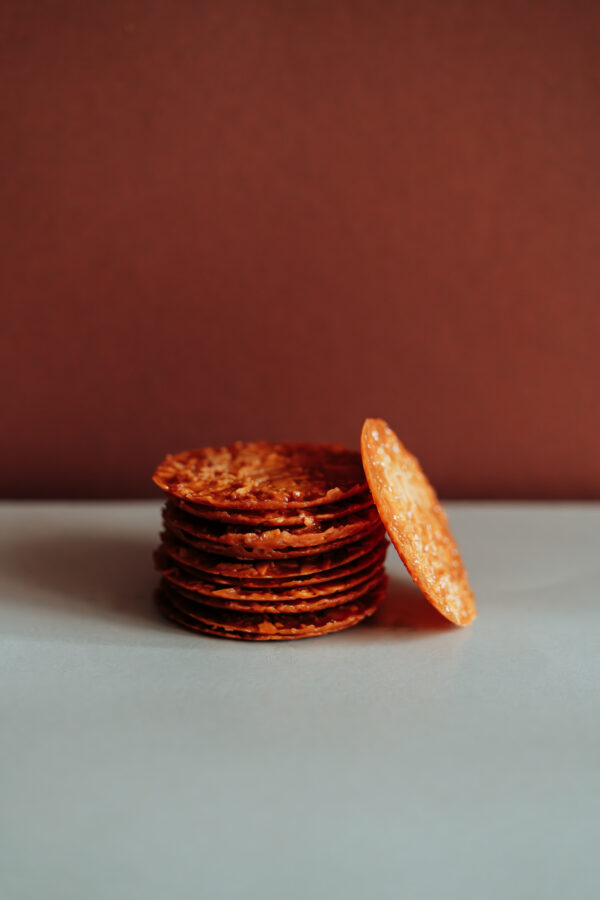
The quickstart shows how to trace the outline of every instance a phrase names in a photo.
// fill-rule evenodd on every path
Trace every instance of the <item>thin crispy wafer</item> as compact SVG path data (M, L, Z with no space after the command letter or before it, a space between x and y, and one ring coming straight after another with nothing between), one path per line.
M373 497L388 533L414 581L437 610L448 619L458 625L469 625L476 616L475 602L457 546L450 531L446 516L432 487L414 456L408 452L385 421L378 419L366 419L362 430L361 445L364 468Z
M163 539L162 547L177 564L225 586L252 588L267 590L279 588L304 587L314 584L321 584L334 579L352 576L364 569L383 561L387 552L388 542L384 537L377 537L375 543L371 537L367 545L349 545L330 557L325 555L319 556L318 561L326 564L324 569L316 569L307 558L289 561L294 567L294 572L298 573L300 564L304 574L270 575L249 575L250 572L272 572L277 565L276 561L253 563L234 563L235 571L239 572L241 566L246 567L241 574L236 575L226 574L233 570L219 558L195 550L173 539L167 531L162 535ZM350 548L357 550L357 556L350 552ZM335 562L342 557L346 562ZM285 571L289 572L290 568L287 563Z
M318 522L335 520L374 506L370 492L365 491L349 498L329 505L319 505L307 508L255 510L226 509L193 503L179 498L175 494L170 495L171 502L189 514L204 519L216 520L231 524L242 524L277 527L283 527L301 525L312 525Z
M168 528L179 540L198 550L225 557L248 561L257 560L287 560L296 558L309 557L330 553L352 543L360 543L374 533L382 533L383 529L379 519L369 527L363 530L359 538L354 535L324 544L296 549L288 547L281 549L270 547L255 546L251 548L226 545L216 541L209 541L194 537L189 533L169 523Z
M157 552L156 557L156 566L166 580L176 589L186 597L208 605L241 610L251 610L269 612L297 612L330 607L356 599L369 590L381 576L382 562L357 574L354 578L336 580L306 587L265 590L256 590L238 586L232 587L223 586L197 577L198 573L190 574L190 570L186 570L175 565L165 553Z
M179 529L199 540L215 546L213 553L225 552L222 548L230 548L233 555L236 550L248 551L253 555L270 556L270 550L283 553L312 547L317 548L330 543L338 543L342 540L357 539L362 534L366 533L380 521L379 514L374 506L336 521L299 526L291 526L284 528L243 524L228 524L207 520L203 520L188 514L171 503L167 503L163 511L164 522L170 527Z
M246 613L230 610L223 610L189 601L162 582L157 595L157 602L163 614L186 627L207 633L217 633L224 637L255 640L287 640L315 636L341 630L355 625L374 612L385 593L386 579L384 575L380 584L357 600L324 610L294 614L288 613L269 614L265 613Z
M232 445L216 448L202 448L168 456L157 468L153 477L156 484L162 489L184 500L220 508L259 509L301 508L334 503L366 490L366 482L359 454L337 445L297 443L238 442Z
M292 614L317 611L339 606L358 599L378 585L381 580L383 571L380 566L377 571L364 581L353 588L332 596L324 596L311 600L296 600L269 602L227 600L190 591L176 583L171 578L166 577L170 587L177 591L177 593L189 600L219 609L225 609L234 611L273 614L288 613Z
M204 566L211 566L205 570L242 578L249 578L279 577L287 575L297 576L321 571L346 562L361 555L374 547L385 535L385 529L379 522L373 529L356 540L342 541L319 548L309 548L301 551L264 557L249 553L242 557L234 556L230 554L215 553L213 544L197 541L190 536L176 528L166 528L163 533L169 535L171 540L196 552L195 559ZM224 561L221 567L217 565L219 558Z

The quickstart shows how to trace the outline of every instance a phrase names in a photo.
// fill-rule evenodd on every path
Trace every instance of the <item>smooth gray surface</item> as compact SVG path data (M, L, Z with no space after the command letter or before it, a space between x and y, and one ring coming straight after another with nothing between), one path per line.
M409 587L393 547L387 561L394 580L391 594L376 622L330 637L280 644L244 644L194 636L163 622L153 610L151 552L159 526L158 504L20 504L1 505L0 645L0 898L87 900L191 898L262 900L398 898L596 898L600 896L599 829L600 789L600 603L600 506L450 505L450 515L478 598L479 618L471 629L448 628Z

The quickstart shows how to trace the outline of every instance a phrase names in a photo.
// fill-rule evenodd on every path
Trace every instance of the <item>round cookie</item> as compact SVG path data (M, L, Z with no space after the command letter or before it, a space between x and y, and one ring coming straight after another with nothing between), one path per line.
M176 584L168 577L166 579L170 587L176 592L178 596L183 597L192 603L198 603L204 606L247 613L258 613L277 614L284 613L294 614L317 611L340 606L358 599L379 585L383 576L383 571L380 566L368 579L354 588L332 596L323 596L317 599L289 601L281 600L277 602L248 602L233 600L225 600L212 596L208 596L183 588Z
M168 522L168 529L179 540L196 549L207 553L246 561L259 560L288 560L301 557L311 557L333 552L350 544L361 542L375 532L381 534L383 530L379 519L361 532L359 539L354 534L336 541L308 547L295 548L287 547L280 549L269 547L255 546L251 548L223 544L217 541L204 540L196 537Z
M230 547L232 554L238 549L266 556L272 550L277 552L294 551L304 548L317 547L327 544L358 537L380 522L379 514L374 506L336 521L299 526L273 527L244 524L229 524L196 518L181 510L172 503L167 503L163 511L163 518L167 526L178 529L201 541L216 545L214 552L225 552L218 548Z
M320 505L307 508L258 510L226 509L193 503L171 494L171 502L192 516L219 521L230 524L243 524L278 527L301 525L312 525L318 522L333 520L355 513L373 506L373 501L370 492L366 491L336 503Z
M360 455L337 445L298 443L239 442L218 448L208 447L167 456L155 471L153 479L161 489L181 499L209 506L237 509L264 509L301 508L333 503L365 491L366 483Z
M173 539L167 531L163 535L162 547L176 563L207 578L227 586L240 586L265 590L278 587L306 586L353 575L362 570L383 560L387 551L388 541L379 534L375 539L371 538L363 545L350 545L330 555L322 554L315 564L307 558L285 562L268 561L257 563L244 563L238 560L232 564L192 548Z
M196 566L205 570L241 578L249 578L279 577L291 575L295 577L324 570L349 561L372 549L386 535L383 526L378 524L372 531L357 540L343 541L315 549L311 548L295 553L280 554L276 556L262 557L250 553L241 558L226 554L215 553L213 544L197 541L176 528L167 528L165 533L170 541L195 551ZM218 565L219 556L223 563Z
M197 578L175 565L165 562L163 554L157 553L157 567L170 586L189 599L194 599L199 603L233 609L269 612L296 612L325 608L341 604L361 596L375 584L382 574L382 564L363 570L355 578L338 580L308 587L275 589L262 591L240 587L228 587Z
M385 576L379 585L357 600L324 610L294 614L288 613L269 614L265 613L245 613L237 611L217 609L188 601L163 583L159 589L157 599L159 608L164 615L187 628L218 636L249 640L288 640L321 635L351 627L373 613L385 593L386 581Z
M380 419L366 419L362 430L361 447L363 462L369 486L383 522L392 541L414 581L434 607L444 616L456 625L469 625L476 617L475 602L456 543L450 531L447 519L435 492L414 456L409 453L386 422Z

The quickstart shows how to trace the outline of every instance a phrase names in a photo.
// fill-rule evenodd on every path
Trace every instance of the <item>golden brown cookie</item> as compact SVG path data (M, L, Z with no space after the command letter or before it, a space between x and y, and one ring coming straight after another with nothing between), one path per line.
M446 516L432 487L414 456L408 452L385 421L378 419L366 419L362 430L361 447L364 468L372 495L388 533L414 581L437 610L448 619L458 625L469 625L476 617L475 602L457 546L450 531Z
M321 635L351 627L373 613L385 593L385 575L380 584L358 599L335 607L317 611L300 613L246 613L238 611L218 609L189 600L162 582L157 597L159 608L165 616L188 628L210 634L247 640L288 640Z
M182 499L203 505L237 509L262 509L301 508L334 503L366 490L366 482L359 454L337 445L298 443L237 443L217 448L203 448L170 455L157 467L153 477L155 482L161 489Z
M276 549L271 547L255 546L248 549L242 546L233 546L214 541L205 540L195 537L172 524L168 524L168 529L177 539L193 548L204 552L229 558L248 561L257 560L290 560L296 558L311 557L333 552L353 543L359 543L367 538L373 533L383 534L383 528L379 520L363 531L358 539L353 535L339 540L308 547Z
M196 559L201 559L200 554L213 559L204 561L213 564L215 558L225 559L230 564L222 570L224 574L233 574L237 577L268 577L272 575L279 577L286 574L306 574L311 571L322 570L331 567L330 560L337 564L338 558L345 562L373 547L386 534L382 523L377 523L373 528L361 535L359 539L350 538L316 547L303 548L299 550L271 551L260 553L241 549L234 552L215 543L193 538L190 534L172 526L168 526L165 531L173 541L196 551ZM348 548L348 557L340 552ZM303 567L299 564L303 559L307 561ZM253 565L256 571L256 576L252 571Z
M350 515L373 506L372 498L368 490L333 504L324 504L306 508L255 510L226 509L193 503L179 498L172 494L170 501L190 515L205 519L210 519L230 524L245 524L262 526L283 527L301 525L313 525L317 522L333 520Z
M201 519L190 515L171 503L167 503L163 511L163 519L168 527L178 529L200 541L215 545L213 553L225 552L224 548L229 548L232 555L237 555L236 550L247 551L255 555L270 556L270 550L286 555L288 551L294 551L312 547L317 548L330 543L338 543L342 540L357 539L381 521L374 505L358 512L331 522L318 522L308 525L282 527L274 527L245 524L231 524Z
M388 547L387 540L380 535L364 544L350 545L330 555L324 554L313 560L309 558L285 561L263 561L252 563L237 561L227 562L216 556L197 551L178 541L167 531L163 535L162 547L177 564L225 586L241 586L265 590L280 587L306 586L344 577L351 577L362 570L383 561Z
M168 577L166 579L170 587L180 595L191 601L220 609L226 609L243 612L264 613L272 614L287 613L292 614L317 611L343 605L361 597L379 585L383 576L382 568L380 568L363 582L348 590L332 596L324 596L311 600L290 600L280 599L276 602L268 602L228 600L214 596L210 596L191 591L181 586Z
M168 583L189 599L194 599L198 602L225 608L271 612L297 612L330 607L344 603L362 596L382 577L382 563L364 570L353 578L336 580L306 587L295 587L260 590L238 586L226 586L203 579L174 564L166 553L158 551L156 555L156 566Z

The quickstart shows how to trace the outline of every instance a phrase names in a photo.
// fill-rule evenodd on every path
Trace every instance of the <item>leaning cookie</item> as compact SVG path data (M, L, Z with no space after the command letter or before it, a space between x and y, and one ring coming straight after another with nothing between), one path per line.
M376 505L387 532L412 578L432 605L444 616L457 625L469 625L476 617L475 602L458 548L450 530L446 516L434 490L421 468L417 459L406 449L386 422L380 419L366 419L362 430L361 443L362 458L367 479Z

